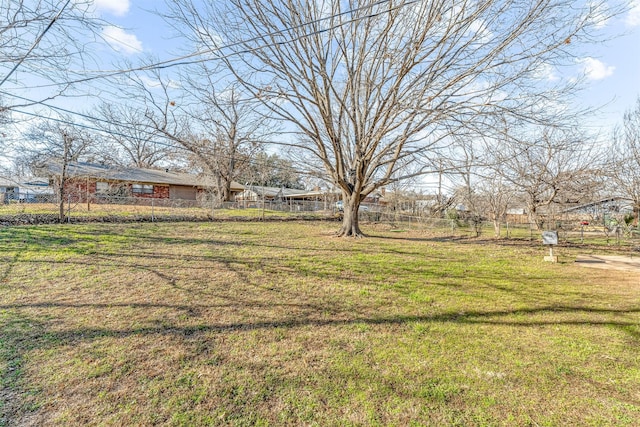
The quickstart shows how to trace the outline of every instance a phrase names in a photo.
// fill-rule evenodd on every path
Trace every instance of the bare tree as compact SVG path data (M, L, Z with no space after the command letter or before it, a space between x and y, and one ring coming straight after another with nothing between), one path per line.
M256 103L254 99L248 99L246 94L237 84L224 85L222 90L216 90L216 82L211 78L213 75L204 64L200 69L200 79L190 79L189 93L201 107L190 109L191 123L194 123L205 138L194 144L194 141L182 142L183 146L203 160L208 167L208 173L213 175L220 199L226 201L230 200L231 182L236 179L249 168L251 159L263 149L262 144L268 143L274 129L268 117L256 114ZM202 142L207 142L203 147Z
M507 152L503 144L504 138L498 140L494 139L471 141L467 141L454 138L455 143L449 147L449 153L443 155L444 159L440 162L439 171L446 171L449 179L453 182L461 182L454 194L454 198L464 206L466 219L474 228L477 237L481 235L483 221L490 220L493 224L495 237L500 237L501 224L505 219L507 210L513 200L515 193L514 187L501 175L503 162L510 161L504 154Z
M610 177L615 186L615 192L630 199L633 204L633 214L637 226L640 209L640 95L636 101L635 107L628 110L624 115L622 125L617 127L614 132L614 141L610 165L607 169L611 172Z
M540 209L545 209L545 214L550 214L553 207L579 202L593 194L593 176L601 173L599 153L594 144L588 141L585 136L556 129L545 128L539 136L530 131L527 136L533 140L509 139L502 144L500 152L496 154L496 172L520 193L527 207L530 222L538 227L542 226L540 214Z
M515 194L514 188L508 184L501 176L494 172L487 176L480 178L476 186L480 203L483 211L492 222L494 229L494 236L499 239L501 231L501 224L505 221L507 212L513 202Z
M251 157L262 149L262 144L268 142L275 129L267 116L256 113L256 100L247 96L240 86L217 81L205 64L184 74L179 84L156 71L149 77L132 76L132 94L143 99L145 120L150 124L149 130L158 133L187 152L190 159L205 175L211 177L219 200L228 201L231 195L231 183L239 177L248 167Z
M292 161L275 153L269 154L263 152L259 152L252 156L245 171L238 176L239 182L249 182L256 177L264 176L264 182L261 184L269 187L280 187L296 189L303 189L305 188L302 182L302 176L295 168Z
M98 128L103 129L105 133L104 143L111 152L109 157L112 163L143 168L151 168L167 165L167 161L174 157L176 153L176 149L166 142L164 135L154 128L144 111L131 104L115 104L111 102L104 102L95 109L94 115L100 120L94 120L93 125Z
M465 219L473 228L477 238L480 236L484 219L484 214L481 196L477 188L477 177L485 164L486 160L482 159L480 150L476 147L477 143L473 140L462 139L454 137L453 142L449 148L450 154L446 155L446 159L440 162L439 167L441 171L446 164L448 175L455 181L459 181L462 183L456 189L454 193L454 199L464 207L464 213Z
M93 5L91 0L75 0L71 1L51 0L1 0L0 5L0 84L4 102L3 109L8 110L34 104L58 96L69 89L70 75L75 64L86 64L92 59L87 48L89 40L98 38L102 22L92 11ZM22 87L26 84L42 84L47 83L47 89L42 88L36 100L16 96L13 89Z
M201 4L188 0L177 0L169 2L174 12L167 17L200 47L212 51L208 59L224 63L230 73L279 118L293 124L298 138L282 143L300 146L343 192L345 213L340 235L361 236L357 213L360 202L375 189L407 176L393 173L418 160L426 161L423 168L412 168L412 174L430 172L434 160L431 149L451 135L486 133L486 118L499 113L542 122L553 119L549 99L560 99L572 89L573 81L551 82L540 77L542 69L574 63L572 51L590 38L604 16L603 10L616 14L604 1L543 0L463 0L457 3L446 0L331 1L315 0L231 0Z
M33 127L26 135L27 139L19 148L22 157L31 167L32 171L47 169L54 172L54 187L58 196L59 212L59 221L63 222L65 218L64 205L68 195L67 188L69 167L70 163L86 160L91 160L95 146L93 136L81 130L68 125L54 124L45 122Z

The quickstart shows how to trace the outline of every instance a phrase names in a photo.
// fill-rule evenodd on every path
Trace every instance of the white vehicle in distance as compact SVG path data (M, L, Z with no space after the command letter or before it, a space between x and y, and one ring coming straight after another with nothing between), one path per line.
M344 211L344 205L342 200L336 202L335 206L337 210L337 211L342 212ZM360 211L365 212L369 211L369 207L365 205L360 205L359 210Z

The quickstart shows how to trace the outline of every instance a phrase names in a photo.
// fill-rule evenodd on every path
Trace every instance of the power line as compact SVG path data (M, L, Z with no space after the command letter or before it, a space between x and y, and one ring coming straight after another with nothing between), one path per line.
M120 136L124 138L131 138L131 136L122 133L106 131L102 129L87 125L78 123L74 123L67 120L44 116L39 114L20 110L12 110L18 113L27 115L33 117L81 128L95 131L109 135L113 135ZM150 143L167 147L175 150L179 150L187 153L193 155L194 151L182 146L159 141L150 141ZM275 165L270 166L275 170L286 171L292 171L301 175L309 175L309 172L297 169L293 167L282 167ZM247 162L256 166L264 166L267 164L248 158ZM230 156L217 154L216 157L227 160L231 158ZM152 134L152 133L142 130L142 132ZM7 156L6 157L11 157L15 160L15 156ZM158 134L153 133L153 135L158 137Z
M216 57L187 61L188 59L212 53L216 54L224 50L273 37L302 28L346 15L353 14L360 11L388 3L392 0L380 0L373 3L346 11L303 23L276 31L256 36L252 38L231 43L217 48L194 52L186 55L138 67L111 71L107 71L103 74L60 83L31 86L24 89L39 89L64 85L69 85L107 78L139 71L146 71L164 69L210 61L227 59L233 56L260 50L269 47L287 44L301 39L333 30L348 24L376 17L422 1L420 0L411 0L377 13L362 16L341 22L328 28L318 30L295 37L276 42L265 44L249 49L234 51L224 55L217 55Z
M238 41L221 47L196 52L176 58L159 62L136 68L132 68L125 70L119 70L105 74L57 84L35 86L31 88L41 88L55 86L62 84L69 85L133 72L167 68L177 66L224 59L232 56L259 50L269 47L281 45L335 29L348 24L375 17L419 2L421 0L414 0L408 1L394 7L390 7L382 11L350 19L329 27L303 34L297 37L266 44L249 49L231 52L225 55L193 61L177 62L210 53L215 53L253 42L262 40L326 21L389 3L392 0L380 0L373 3L346 11L303 23L276 31L264 34L245 40ZM21 110L13 109L17 113L99 132L130 139L132 135L126 135L116 131L109 131L85 124L73 123L66 120L45 116ZM110 124L115 124L110 121L48 104L42 101L38 101L1 91L2 93L25 101L84 118L91 121L98 121ZM165 146L177 150L181 150L194 154L193 150L177 145L156 141L153 144ZM158 137L157 133L118 124L122 127ZM292 170L300 174L307 174L307 172L297 170L293 168L279 168L275 169ZM47 28L52 25L57 16Z
M70 110L64 108L49 104L44 101L39 101L17 95L4 91L0 90L0 94L6 95L15 98L22 100L31 104L37 105L41 105L54 110L60 111L64 113L75 115L94 121L101 121L111 123L104 119L87 115L86 114ZM20 112L14 108L8 107L13 111ZM43 116L39 118L47 118Z
M101 122L111 125L116 125L123 128L137 132L141 132L149 136L158 136L157 132L152 132L125 125L121 123L115 123L109 120L98 117L91 116L87 114L67 109L49 104L43 101L39 101L17 95L12 94L8 92L0 90L0 94L6 95L37 105L41 105L50 109L73 115L84 118L90 121ZM114 132L103 129L85 126L87 129L100 131L123 137L129 138L132 136L127 136L116 131ZM27 113L13 108L10 110L20 113L29 115L46 120L58 120L60 119L51 118L47 116L37 115L33 113ZM76 123L66 122L62 122L74 126L84 126Z
M392 0L380 0L374 3L356 8L343 12L314 20L273 32L257 36L247 40L235 42L217 49L218 51L291 31L338 17L354 13L390 2ZM364 19L368 19L418 2L421 0L411 0L392 8L386 9L384 11L352 19L326 29L319 30L290 39L239 52L233 52L227 55L190 62L194 63L218 59L224 59L233 55L262 49L266 47L284 44L307 37L334 29L344 25ZM188 64L172 63L171 62L214 52L211 48L206 51L194 53L177 58L137 68L115 71L107 75L89 77L84 79L63 83L68 85L85 81L113 76L130 72L154 69L154 67L162 68ZM113 124L110 121L48 104L43 101L39 101L17 95L1 90L0 93L34 104L44 106L51 109L74 115L93 121L98 121ZM14 111L44 119L58 121L60 120L36 115L13 109ZM104 130L83 125L73 124L89 129L104 132ZM55 86L60 84L32 86L31 88L41 88ZM126 137L128 136L115 132L110 132L114 135ZM69 2L65 5L58 15L60 15ZM240 102L248 102L252 99L247 99ZM47 29L53 24L56 16ZM135 131L140 132L140 128ZM134 128L126 127L133 130Z
M84 124L71 122L67 120L45 116L35 113L14 109L15 112L37 118L55 122L85 129L122 137L127 139L131 138L131 135L127 135L116 131L109 131L88 125ZM186 148L176 145L160 142L152 142L155 144L166 146L175 149L182 149L188 151ZM55 108L85 117L92 118L80 113L76 113L56 107L50 107ZM158 134L150 131L140 130L140 131L149 135L158 136ZM104 121L108 123L114 124L105 120L95 118L93 119ZM133 130L135 128L128 128Z

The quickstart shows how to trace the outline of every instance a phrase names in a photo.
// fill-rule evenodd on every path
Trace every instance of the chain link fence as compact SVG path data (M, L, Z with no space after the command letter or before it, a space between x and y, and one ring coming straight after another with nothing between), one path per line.
M87 201L79 201L69 197L62 203L54 196L39 196L28 199L18 200L4 200L0 204L0 225L16 225L66 222L70 223L85 222L144 222L167 221L253 220L290 220L303 219L340 221L342 214L333 203L321 200L315 201L243 201L219 203L211 200L190 200L108 196L91 198ZM470 238L493 238L541 241L542 230L536 224L505 222L498 223L458 218L454 219L434 218L421 214L399 211L379 205L364 205L359 212L360 221L364 225L377 225L393 230L417 230L437 235ZM560 244L604 244L636 247L640 245L640 230L636 227L620 224L585 224L577 221L546 221L544 230L557 230Z
M557 231L559 244L570 245L584 245L588 244L625 246L640 250L640 227L620 223L586 224L579 220L547 221L542 228L535 223L523 222L500 222L480 221L472 219L446 219L404 214L386 210L382 210L378 212L368 212L359 216L366 221L385 224L396 230L413 230L429 232L441 235L464 238L501 239L511 239L526 240L534 242L542 242L542 231Z
M257 219L310 218L332 218L336 212L329 203L321 201L246 201L220 203L209 200L189 200L143 197L97 196L82 200L72 196L66 197L62 202L58 197L50 195L46 196L40 195L29 199L16 199L4 198L0 204L0 223L11 224L68 222L113 221L159 221L182 220L241 219L253 220Z

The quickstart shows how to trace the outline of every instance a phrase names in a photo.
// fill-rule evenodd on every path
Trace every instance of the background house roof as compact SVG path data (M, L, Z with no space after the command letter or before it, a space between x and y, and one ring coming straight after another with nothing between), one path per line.
M337 192L323 191L318 190L312 191L298 190L301 192L285 194L284 196L285 198L298 199L315 199L324 197L328 195L341 196L341 193Z
M278 187L270 187L250 185L245 187L245 192L249 193L253 193L260 196L269 197L288 197L290 196L308 193L307 190L293 189Z
M17 181L5 178L0 177L0 187L18 187L19 185L19 183Z
M611 197L608 198L568 208L563 211L565 213L581 213L593 211L604 211L611 210L623 212L633 212L633 203L631 199L623 197Z
M48 184L48 181L36 178L13 179L7 178L0 178L0 193L4 193L9 188L13 188L14 194L33 195L45 195L52 194L51 188Z
M87 177L115 181L120 181L140 183L177 185L205 187L213 187L211 181L205 178L194 175L167 170L161 170L127 167L120 167L80 162L69 162L67 172L70 177ZM46 165L46 169L50 174L59 175L62 170L61 163L51 162ZM241 191L245 188L240 184L233 181L231 187L232 191Z

